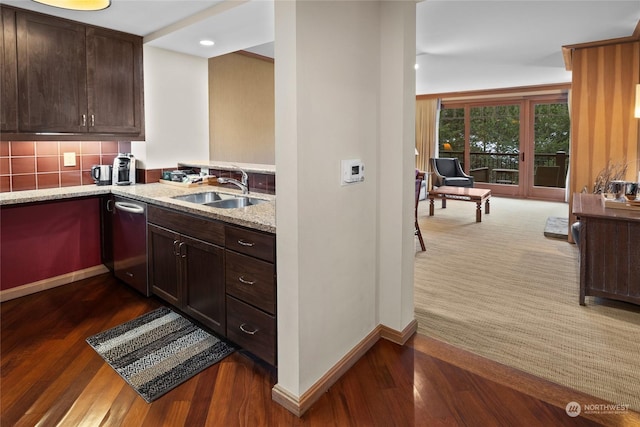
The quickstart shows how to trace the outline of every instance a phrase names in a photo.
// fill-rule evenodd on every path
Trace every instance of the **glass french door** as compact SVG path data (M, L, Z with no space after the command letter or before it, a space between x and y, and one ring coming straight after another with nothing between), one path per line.
M483 181L495 187L496 194L517 196L520 179L521 114L521 105L517 103L504 103L496 105L484 105L470 106L469 113L469 173L478 178L479 183Z
M539 101L530 102L529 113L530 121L532 125L530 129L531 133L526 152L530 160L527 164L527 186L524 193L529 197L563 201L565 198L567 178L569 168L570 128L568 105L566 101L553 100Z
M458 157L465 171L474 177L477 187L492 189L493 194L516 197L528 197L552 200L564 200L564 191L568 167L569 139L569 120L566 95L542 96L514 100L474 102L446 105L440 114L439 157Z

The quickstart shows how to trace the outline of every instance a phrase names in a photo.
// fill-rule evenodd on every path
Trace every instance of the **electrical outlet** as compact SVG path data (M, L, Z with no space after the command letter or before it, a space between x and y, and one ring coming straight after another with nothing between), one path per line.
M70 166L76 166L76 153L74 152L65 152L64 154L63 152L64 160L64 165L65 167Z

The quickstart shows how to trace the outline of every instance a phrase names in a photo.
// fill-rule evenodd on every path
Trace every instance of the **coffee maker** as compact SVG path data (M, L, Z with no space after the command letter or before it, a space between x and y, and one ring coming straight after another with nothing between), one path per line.
M112 180L114 185L131 185L136 183L136 168L135 157L130 153L119 153L117 157L115 158L112 170L113 178Z

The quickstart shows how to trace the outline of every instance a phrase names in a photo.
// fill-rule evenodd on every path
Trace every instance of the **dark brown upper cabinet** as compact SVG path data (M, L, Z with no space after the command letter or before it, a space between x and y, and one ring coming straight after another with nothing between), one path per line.
M137 36L96 28L88 28L86 33L87 53L88 126L90 132L113 133L142 134L143 121L142 56L142 39Z
M142 139L144 135L143 81L142 60L142 37L87 25L71 21L17 9L15 14L17 73L17 132L2 133L2 140L103 139L110 136L121 138ZM10 64L6 60L3 64L3 72ZM6 39L8 31L5 27L3 32Z
M15 132L17 128L17 69L16 46L16 31L15 14L14 10L0 9L0 24L2 27L0 33L0 67L1 71L0 78L0 132Z
M87 131L87 107L85 41L85 27L82 25L41 15L18 12L16 16L17 20L18 97L19 132L70 132L74 133Z

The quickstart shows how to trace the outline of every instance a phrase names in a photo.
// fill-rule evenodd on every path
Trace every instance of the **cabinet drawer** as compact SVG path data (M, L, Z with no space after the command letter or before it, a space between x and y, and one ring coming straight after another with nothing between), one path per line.
M248 230L230 226L225 226L225 248L271 262L275 262L275 236L271 234Z
M276 321L274 316L265 313L231 296L227 296L227 338L234 342L263 360L274 366L276 358Z
M182 234L211 243L224 246L224 227L223 223L178 212L149 205L147 216L148 222L170 229Z
M226 271L226 291L237 298L257 307L271 314L275 314L275 268L273 264L226 250L225 273Z

